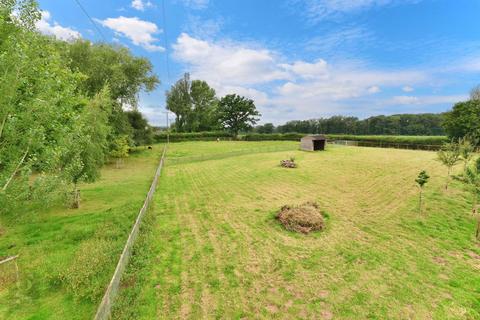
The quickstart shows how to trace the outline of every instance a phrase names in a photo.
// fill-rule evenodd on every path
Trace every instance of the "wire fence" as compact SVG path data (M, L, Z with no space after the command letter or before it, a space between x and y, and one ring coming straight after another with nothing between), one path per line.
M98 308L94 320L102 320L109 319L113 303L118 293L119 286L122 275L127 265L131 255L133 246L138 234L141 222L144 216L147 211L154 194L163 165L165 161L165 156L167 148L165 144L159 164L157 168L150 188L143 205L139 212L134 225L130 233L124 248L117 264L115 271L102 300Z
M298 150L298 146L286 145L282 146L281 145L277 146L273 146L253 148L241 149L233 151L227 152L212 153L206 154L201 154L193 156L185 157L168 157L168 164L171 165L181 164L195 162L213 160L217 160L244 155L263 153L269 153L285 151L294 151Z
M401 149L418 150L437 151L443 146L441 145L417 144L407 143L382 142L363 141L349 140L332 140L328 142L330 143L338 145L353 146L366 147L389 148Z

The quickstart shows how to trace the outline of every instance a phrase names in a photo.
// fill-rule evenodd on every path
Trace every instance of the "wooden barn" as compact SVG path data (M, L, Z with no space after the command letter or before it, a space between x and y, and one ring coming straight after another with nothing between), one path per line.
M301 150L308 151L312 151L325 150L326 141L326 137L323 135L309 135L302 138L300 146Z

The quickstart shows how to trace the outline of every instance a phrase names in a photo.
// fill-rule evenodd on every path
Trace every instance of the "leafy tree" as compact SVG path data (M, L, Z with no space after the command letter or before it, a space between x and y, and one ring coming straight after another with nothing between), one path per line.
M472 143L472 140L467 137L462 137L464 138L459 139L459 146L461 159L463 160L464 164L464 172L467 168L467 166L469 162L473 156L475 151L475 147L476 143Z
M191 82L190 93L193 109L191 119L189 119L191 123L190 125L191 131L210 131L218 128L218 121L216 112L218 103L215 90L208 85L207 82L200 80L194 80Z
M190 75L186 72L183 77L174 84L166 94L167 99L167 109L173 112L176 116L175 127L177 132L190 132L214 130L218 128L217 113L216 111L218 102L215 94L215 90L208 85L205 81L199 80L190 81Z
M419 187L420 192L419 193L419 210L421 213L422 209L422 201L423 189L425 185L428 181L430 177L424 169L423 171L421 171L415 181Z
M64 140L71 132L76 119L76 111L82 103L83 99L78 93L77 86L81 76L66 69L59 53L51 40L34 32L35 22L39 19L40 14L34 1L5 1L0 4L0 75L0 141L0 211L12 203L23 201L31 197L32 185L42 186L35 180L44 178L46 174L55 175L60 156L65 148ZM11 12L15 9L17 13L13 19Z
M129 137L125 135L121 136L118 136L114 142L114 147L115 148L110 151L110 156L116 159L115 164L116 168L120 167L123 161L123 159L128 157L129 155Z
M457 139L468 136L476 141L480 141L480 100L468 100L470 101L460 102L454 105L453 109L445 114L444 125L446 131L449 137Z
M241 130L249 130L259 119L260 114L257 110L253 101L253 100L234 94L230 94L222 98L219 103L219 108L220 122L223 126L226 129L233 133L234 137L236 138Z
M72 146L63 154L60 170L64 176L65 180L73 184L72 199L72 208L78 208L80 205L80 192L78 188L79 183L84 182L94 182L100 175L100 169L103 164L108 153L108 133L110 129L108 125L108 116L111 111L111 98L109 95L109 91L106 87L98 94L85 106L80 114L79 120L75 125L73 133L69 136L68 145Z
M133 141L135 146L150 144L153 142L153 130L149 125L147 120L143 116L141 112L134 110L126 113L129 123L129 124L133 129Z
M443 165L447 167L448 171L447 181L445 187L446 191L448 189L448 185L451 178L451 171L454 166L460 161L460 148L458 144L452 141L452 142L444 144L442 148L437 153L437 158Z
M157 76L153 74L153 66L148 59L133 56L128 48L121 46L117 46L101 43L92 43L87 40L79 39L72 43L59 42L59 46L63 46L66 61L73 72L79 71L86 76L79 87L90 97L93 97L102 90L107 83L110 88L110 95L113 101L120 102L121 107L128 106L136 107L138 102L138 93L143 90L147 92L154 90L160 82Z
M275 128L273 124L271 123L267 123L263 125L261 125L256 127L256 131L259 133L264 134L270 134L274 132Z
M176 118L175 123L175 129L180 132L185 131L187 127L187 120L191 112L192 108L192 104L190 94L191 83L189 74L185 73L182 79L179 80L172 86L170 90L166 92L166 99L167 109L175 114Z

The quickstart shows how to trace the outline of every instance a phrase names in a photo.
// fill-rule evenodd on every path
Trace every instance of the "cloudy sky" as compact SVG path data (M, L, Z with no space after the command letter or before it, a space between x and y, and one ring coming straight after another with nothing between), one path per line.
M78 0L96 24L91 22L74 0L39 0L44 16L37 26L40 31L66 40L81 37L96 41L102 40L127 46L137 55L148 57L153 63L162 83L154 93L142 94L140 107L153 124L164 124L165 92L184 72L190 72L193 79L203 79L216 89L218 95L237 93L254 99L263 116L262 122L282 123L288 120L314 118L339 114L357 116L361 118L381 114L435 112L447 111L453 103L467 98L470 88L480 83L480 1L472 0L204 0Z

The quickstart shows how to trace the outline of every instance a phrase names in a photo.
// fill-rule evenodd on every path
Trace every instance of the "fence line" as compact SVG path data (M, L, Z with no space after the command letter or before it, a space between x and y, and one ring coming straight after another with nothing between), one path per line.
M411 143L382 142L382 141L375 142L371 141L353 140L330 140L329 143L340 145L352 146L369 147L388 148L405 149L418 150L437 151L443 146L441 145L417 144Z
M295 151L299 149L291 146L269 146L265 147L242 149L228 152L224 152L211 154L202 154L194 156L186 157L181 157L175 158L169 157L168 162L173 165L188 163L193 162L213 160L218 160L233 157L258 153L278 152L285 151Z
M118 290L122 274L128 262L131 255L133 245L137 237L142 219L148 209L156 188L157 183L162 169L167 148L165 144L161 158L148 193L143 205L139 212L133 227L130 233L116 267L115 271L98 308L94 320L104 320L109 319L113 303L118 293Z

